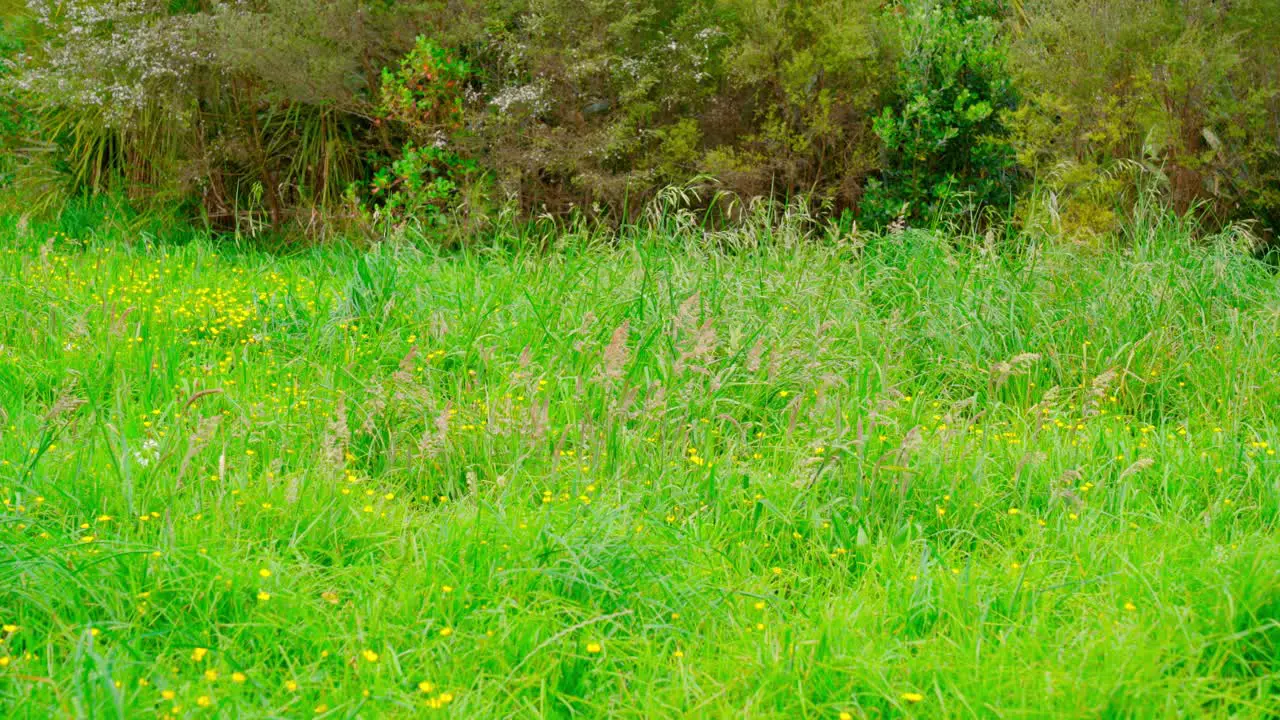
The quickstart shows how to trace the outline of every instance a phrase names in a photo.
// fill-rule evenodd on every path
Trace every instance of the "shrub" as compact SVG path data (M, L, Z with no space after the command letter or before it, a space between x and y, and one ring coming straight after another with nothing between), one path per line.
M462 182L475 174L476 164L452 149L452 141L462 127L464 116L464 90L472 75L470 66L431 40L419 35L413 49L400 61L396 70L382 69L378 125L386 120L396 126L397 134L409 138L398 158L378 168L364 193L352 186L352 198L361 204L366 218L375 222L383 220L396 224L412 221L424 228L442 228Z
M72 194L118 194L140 208L178 208L214 227L251 233L292 228L315 235L354 219L440 227L451 217L501 205L526 218L579 214L610 222L629 219L664 187L717 184L717 193L689 192L681 197L764 197L874 224L969 217L1008 207L1028 175L1037 189L1017 207L1022 221L1082 234L1114 232L1144 186L1178 209L1201 208L1220 221L1255 216L1280 224L1280 0L1115 0L461 0L401 3L361 0L25 0L0 0L0 178L30 211L56 206Z
M1197 206L1219 221L1248 216L1266 218L1274 228L1280 218L1280 48L1280 3L1275 0L1148 2L1137 0L1025 0L1012 45L1018 84L1026 100L1011 121L1020 162L1036 175L1047 191L1021 209L1025 219L1071 233L1091 235L1113 231L1133 206L1138 185L1145 184L1182 212Z
M121 190L140 206L166 206L189 201L211 225L242 230L293 225L316 231L327 210L337 208L349 183L368 178L367 153L382 149L390 154L400 142L371 123L377 103L378 67L407 50L411 17L397 6L364 3L357 0L261 0L215 5L193 1L143 0L116 2L30 0L35 41L11 88L20 89L38 109L34 120L43 151L26 154L24 174L43 180L48 205L67 194Z
M460 129L463 121L463 91L472 74L469 65L424 36L419 36L413 49L401 59L397 70L383 69L381 75L381 116L403 125L415 142L440 141Z
M449 42L463 49L483 75L484 103L469 106L467 122L471 156L493 171L501 194L516 200L526 213L558 212L590 207L619 216L629 213L661 187L708 175L718 178L725 190L748 196L810 193L835 198L846 207L857 200L864 177L875 169L875 139L871 129L893 43L874 0L544 0L520 2L493 1L474 11L481 19L446 31Z
M879 168L878 141L871 126L893 83L893 58L897 50L897 26L893 18L882 15L879 2L860 0L820 0L816 2L769 2L761 0L741 0L732 4L737 30L726 62L727 102L743 106L735 116L748 121L738 129L739 141L712 149L703 171L734 178L733 189L747 196L812 194L833 201L831 207L838 211L858 206L867 178ZM723 163L727 158L735 161L737 167Z
M926 221L943 216L972 215L985 207L1009 208L1017 185L1014 154L1002 116L1017 105L1008 66L1008 52L992 9L987 3L920 0L903 4L903 53L898 65L896 99L875 121L875 131L884 144L885 156L882 175L871 182L863 215L871 224L884 225L898 218L910 221Z

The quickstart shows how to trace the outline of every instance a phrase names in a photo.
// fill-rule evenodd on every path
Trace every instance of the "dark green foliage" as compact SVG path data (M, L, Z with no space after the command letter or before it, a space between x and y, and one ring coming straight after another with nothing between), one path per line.
M383 219L399 224L414 222L419 226L440 228L447 224L449 211L455 207L460 185L475 173L476 165L451 148L450 141L461 131L464 120L464 90L473 72L467 63L429 39L419 36L414 49L401 60L397 70L383 69L381 77L381 98L376 125L386 121L394 125L398 135L409 138L398 158L378 168L366 189L352 185L349 192L365 219L374 223Z
M873 224L884 225L899 219L915 223L947 216L972 216L986 208L1009 208L1017 182L1014 155L1002 115L1015 107L1015 94L1008 68L1008 56L998 22L985 3L914 0L903 5L903 53L898 65L896 101L875 120L875 131L886 147L882 177L871 182L862 215Z
M510 0L481 3L474 13L485 20L451 31L451 41L468 50L483 75L483 103L470 108L471 154L494 172L501 192L530 213L596 206L617 215L634 208L660 188L709 174L725 189L744 197L813 193L847 207L857 201L864 179L875 170L876 141L870 126L888 84L894 32L875 0L602 0Z
M379 234L389 224L473 230L498 211L524 218L578 216L610 224L631 219L666 186L687 187L680 204L763 197L798 202L851 223L985 222L1012 209L1019 223L1072 236L1115 233L1142 197L1206 214L1219 223L1250 217L1280 224L1280 0L1141 0L434 0L413 4L342 0L170 1L0 0L0 183L28 214L57 208L70 197L104 192L124 197L138 209L179 209L210 227L256 235L268 228L320 236L357 227Z
M0 189L12 181L12 174L16 168L16 157L14 152L31 133L27 110L17 93L7 87L3 82L6 77L12 74L11 65L22 48L18 35L18 24L22 20L17 15L0 17ZM0 10L8 9L0 3Z

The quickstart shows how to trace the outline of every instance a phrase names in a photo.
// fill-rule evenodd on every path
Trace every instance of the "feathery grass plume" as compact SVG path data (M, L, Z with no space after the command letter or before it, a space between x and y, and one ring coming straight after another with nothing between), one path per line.
M73 388L68 388L61 393L50 406L43 419L45 425L51 424L62 417L73 413L87 402L84 398L71 393Z
M748 372L755 373L760 370L764 349L763 341L758 339L747 352L745 360L745 366Z
M667 405L666 398L667 392L666 387L657 381L652 381L649 386L643 407L643 414L647 417L655 420L659 419L665 410Z
M1077 509L1083 506L1083 500L1075 491L1075 485L1083 478L1083 474L1076 468L1068 468L1062 472L1050 487L1050 500L1051 504L1056 500L1065 501Z
M108 331L110 336L114 338L123 337L127 329L128 318L135 311L136 307L130 306L125 308L123 312L115 313L113 308L111 311L111 320Z
M175 481L176 487L181 488L190 464L199 453L206 448L215 435L223 417L222 415L212 415L200 419L195 429L187 439L187 449L180 464Z
M972 411L979 406L978 398L975 394L954 403L943 416L942 421L948 426L947 437L952 437L963 434L973 427L977 425L988 412L987 408L976 412Z
M447 401L430 427L426 429L419 441L418 448L420 454L429 458L437 456L445 446L447 440L453 406L452 401Z
M290 474L285 487L284 498L286 503L290 505L294 505L298 502L301 488L301 473L295 472Z
M671 331L673 336L692 333L698 324L698 318L701 296L699 292L695 292L681 303L673 319Z
M638 413L631 411L639 394L640 388L633 384L628 384L625 389L621 398L617 403L616 409L616 413L628 417L635 417Z
M1012 376L1023 375L1029 372L1031 366L1042 358L1039 353L1020 353L1005 361L998 362L988 371L989 377L989 385L993 390L998 389Z
M609 342L602 353L600 379L616 382L622 378L624 369L628 359L628 352L627 345L630 328L630 320L625 320L613 331Z
M712 320L709 317L700 327L695 337L691 353L691 357L701 362L706 362L710 357L717 345L717 334L712 324Z
M550 398L544 398L540 401L535 399L530 405L528 411L528 436L536 443L541 443L545 436L550 424Z
M387 396L387 390L384 384L375 381L369 385L367 392L367 400L360 407L365 416L361 426L361 432L367 435L374 433L378 422L388 407Z
M1030 451L1023 454L1016 466L1012 478L1012 485L1018 486L1022 478L1023 471L1029 466L1041 464L1048 459L1048 455L1042 451Z
M197 402L207 397L224 393L223 388L208 388L193 393L182 405L183 412L187 411Z
M788 420L787 424L786 437L789 439L795 436L799 424L800 408L800 396L796 394L787 404L785 408Z
M1137 460L1131 464L1124 470L1120 474L1116 480L1122 481L1129 477L1137 474L1148 468L1154 466L1155 460L1149 457L1145 457Z
M838 324L833 320L826 320L816 328L813 337L813 346L807 352L799 348L795 350L798 363L810 374L816 374L821 371L825 358L830 355L830 349L835 338L829 333Z
M1034 430L1038 433L1048 416L1056 409L1062 394L1060 386L1054 385L1044 392L1040 400L1028 409L1028 414L1035 422Z
M1115 369L1108 369L1094 378L1091 383L1085 401L1082 413L1085 417L1092 417L1098 415L1110 389L1118 374Z
M39 262L42 267L47 268L49 267L49 257L53 250L55 241L55 238L50 237L40 247L38 252Z
M712 320L708 318L702 324L686 341L684 350L678 356L673 366L677 375L687 372L703 375L710 375L709 365L717 345L717 334L712 324Z
M905 467L910 457L911 453L920 448L923 443L923 431L922 427L917 425L913 427L906 433L901 441L897 450L896 464Z
M336 468L345 466L346 456L351 439L351 434L348 422L345 396L340 396L336 405L333 418L326 428L321 445L321 456L330 465Z
M917 425L911 428L904 436L898 447L893 465L883 465L883 458L878 466L898 472L900 476L898 487L898 495L900 499L905 498L911 482L912 476L916 471L909 466L911 454L921 447L924 441L922 426Z
M412 383L414 380L415 363L418 357L419 351L417 344L413 344L399 363L397 371L393 374L392 379L398 383L405 384Z

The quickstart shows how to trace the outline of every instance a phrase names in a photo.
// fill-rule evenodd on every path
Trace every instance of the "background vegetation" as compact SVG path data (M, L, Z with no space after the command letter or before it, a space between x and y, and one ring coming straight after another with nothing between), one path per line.
M0 0L0 715L36 718L711 718L869 720L904 717L1280 718L1280 272L1259 250L1275 234L1280 197L1280 0L418 0Z
M731 233L679 232L672 213L623 234L556 230L557 253L530 252L540 239L516 234L477 253L386 241L367 253L334 246L275 255L207 241L140 243L137 235L7 221L0 235L0 701L11 717L184 718L711 718L1200 717L1262 720L1280 715L1280 324L1278 275L1240 251L1249 240L1141 210L1098 255L1049 238L1016 238L1017 253L978 235L831 233L816 242L796 209L749 217Z
M170 212L215 229L255 234L274 229L315 236L409 226L437 238L471 236L494 219L585 216L613 224L630 218L665 186L691 187L685 199L721 220L738 220L753 198L802 198L820 215L873 224L1004 220L1083 240L1114 232L1142 194L1158 196L1180 213L1194 208L1216 224L1254 218L1273 231L1280 214L1280 0L1007 0L435 0L419 3L332 0L212 2L201 0L4 0L0 176L10 203L29 213L60 208L69 197L111 192L137 210Z

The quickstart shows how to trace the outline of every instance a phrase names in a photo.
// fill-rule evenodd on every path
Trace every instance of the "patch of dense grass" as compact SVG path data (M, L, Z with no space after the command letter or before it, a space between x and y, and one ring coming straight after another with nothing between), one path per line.
M1227 247L1230 237L1197 244L1173 221L1137 229L1126 247L1088 255L1051 244L1004 254L964 251L923 232L870 238L858 246L772 242L732 252L654 237L540 258L494 251L438 257L388 245L366 255L332 249L282 257L229 250L204 241L144 249L59 236L49 243L8 230L0 252L0 705L18 717L645 717L1263 717L1280 712L1280 411L1280 283L1266 267Z

